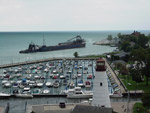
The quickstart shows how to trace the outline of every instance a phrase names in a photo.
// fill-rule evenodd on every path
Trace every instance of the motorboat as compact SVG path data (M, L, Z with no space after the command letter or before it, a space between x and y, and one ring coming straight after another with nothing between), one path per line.
M45 67L44 72L48 73L49 71L47 67L46 69Z
M33 95L32 94L24 93L26 94L19 93L21 94L15 94L16 97L23 98L33 98Z
M9 82L8 82L3 85L7 88L11 87L11 83Z
M67 85L68 83L67 79L64 79L63 81L63 85Z
M90 88L91 86L91 82L89 81L85 81L85 86L86 88Z
M45 85L48 87L52 87L54 85L50 82L46 82Z
M42 82L38 82L40 83L37 83L37 87L42 87L44 84Z
M44 91L43 89L43 94L49 94L50 91L46 89Z
M77 76L80 77L83 75L79 73Z
M58 88L59 86L59 81L57 79L55 82L54 80L53 86L54 88Z
M0 97L10 97L11 95L11 94L0 92Z
M41 94L41 90L39 89L34 89L33 92L33 94L37 94L37 95Z
M93 96L93 92L91 91L82 91L81 87L76 87L73 89L69 89L67 94L67 98L91 98Z
M74 82L72 80L70 84L69 83L70 88L74 88L75 86Z
M84 85L83 80L78 81L78 85L77 83L78 87L83 87Z
M88 75L87 78L88 79L92 79L93 78L92 75Z
M59 76L55 75L54 74L53 79L57 79L58 77Z
M65 79L66 77L64 75L60 75L60 79Z
M4 80L0 83L2 83L2 85L6 84L8 81L9 80Z

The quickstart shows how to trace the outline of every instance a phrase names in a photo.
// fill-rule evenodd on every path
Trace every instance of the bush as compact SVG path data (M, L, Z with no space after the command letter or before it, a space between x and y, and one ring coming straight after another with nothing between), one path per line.
M141 98L143 105L143 106L148 107L150 107L150 91L148 91L144 93L142 98Z

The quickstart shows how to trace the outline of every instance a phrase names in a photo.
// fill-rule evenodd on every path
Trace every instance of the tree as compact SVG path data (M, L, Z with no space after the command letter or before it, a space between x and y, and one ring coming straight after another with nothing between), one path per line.
M128 52L130 49L130 43L128 41L124 41L121 45L121 50L125 50L123 51Z
M146 91L146 93L145 91L141 99L143 104L143 106L150 107L150 91Z
M148 43L149 39L148 37L143 34L141 34L138 39L138 45L142 47L143 48L147 48L146 44Z
M141 73L141 75L146 77L146 84L148 87L148 83L150 75L150 48L145 49L143 48L139 48L139 49L132 51L131 56L133 61L136 62L135 64Z
M136 82L137 83L143 82L142 81L142 79L143 77L140 71L140 69L138 69L134 67L135 68L129 69L129 70L131 77L132 75L132 80Z
M74 55L75 58L79 57L78 54L78 52L75 52Z
M108 35L107 40L111 41L113 39L112 36L113 35Z
M119 69L119 73L126 75L127 75L129 71L125 64L120 63L116 63L116 67Z
M119 33L117 34L118 38L121 38L122 34L121 36L121 33Z

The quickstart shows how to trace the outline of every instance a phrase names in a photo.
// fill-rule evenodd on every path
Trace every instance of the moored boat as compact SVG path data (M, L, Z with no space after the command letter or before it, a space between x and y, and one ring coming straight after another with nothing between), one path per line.
M11 95L11 94L0 92L0 97L10 97Z
M67 98L91 98L93 96L93 92L91 91L82 91L81 87L76 87L73 89L69 89L67 94Z
M15 94L16 97L25 98L33 98L33 95L31 94L26 93L24 94Z

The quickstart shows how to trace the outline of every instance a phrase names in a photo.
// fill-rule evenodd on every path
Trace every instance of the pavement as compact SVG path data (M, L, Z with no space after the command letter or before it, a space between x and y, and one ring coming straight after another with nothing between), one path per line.
M77 104L66 104L66 107L64 108L60 108L59 105L56 105L48 104L46 105L28 105L27 108L26 113L31 113L31 111L33 111L37 113L70 113L75 106Z
M0 107L0 113L4 113L5 108L4 107Z
M113 111L118 112L116 113L132 113L133 111L133 104L134 106L135 102L130 102L127 104L127 102L113 102L112 101L111 106L113 109ZM127 107L128 105L128 112L127 111Z
M107 68L111 74L115 81L118 85L119 89L120 87L121 93L126 93L125 89L124 88L121 84L119 80L118 79L110 66L106 60L107 59L104 59L106 63Z

